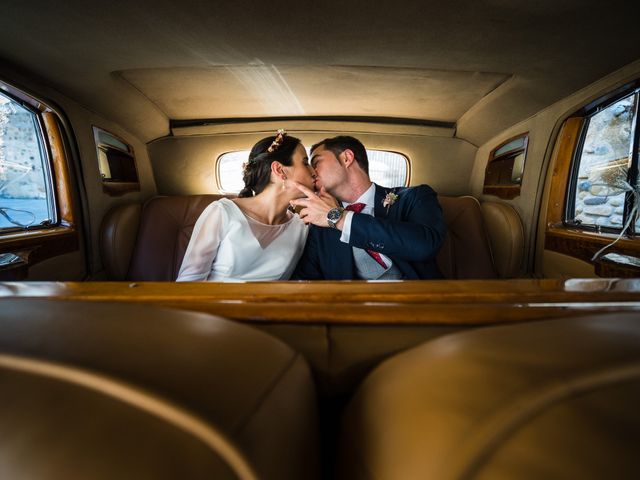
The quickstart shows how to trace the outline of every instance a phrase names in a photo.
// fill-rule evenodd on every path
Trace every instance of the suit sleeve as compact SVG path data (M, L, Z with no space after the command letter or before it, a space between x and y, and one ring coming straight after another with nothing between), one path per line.
M404 196L389 208L398 208L400 215L389 215L389 219L360 214L355 215L352 221L350 245L360 248L373 250L393 258L409 261L425 261L433 259L441 248L446 232L446 227L435 191L426 185L423 185L405 190L400 194Z
M316 227L310 227L310 228L306 243L301 257L290 279L293 280L320 280L324 279L320 266L319 258L318 241Z

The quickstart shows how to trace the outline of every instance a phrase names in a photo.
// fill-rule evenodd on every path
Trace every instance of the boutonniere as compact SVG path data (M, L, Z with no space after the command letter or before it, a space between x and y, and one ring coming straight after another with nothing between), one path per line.
M388 192L383 200L383 207L386 207L388 212L389 207L394 204L397 199L398 199L398 195L393 192Z

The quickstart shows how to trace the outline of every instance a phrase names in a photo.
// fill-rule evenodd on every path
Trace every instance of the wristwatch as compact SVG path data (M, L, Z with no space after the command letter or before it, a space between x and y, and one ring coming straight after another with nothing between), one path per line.
M340 207L336 207L328 211L327 216L327 222L330 227L335 229L337 228L337 224L341 218L344 211L344 208Z

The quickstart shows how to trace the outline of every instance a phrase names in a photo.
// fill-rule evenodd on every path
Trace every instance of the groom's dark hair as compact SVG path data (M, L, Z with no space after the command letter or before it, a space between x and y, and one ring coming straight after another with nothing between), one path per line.
M357 162L361 169L368 175L369 171L368 158L366 150L363 144L355 138L350 136L336 136L338 137L328 138L323 140L313 145L310 151L312 152L317 148L322 146L326 149L331 151L336 157L345 150L348 149L352 151Z

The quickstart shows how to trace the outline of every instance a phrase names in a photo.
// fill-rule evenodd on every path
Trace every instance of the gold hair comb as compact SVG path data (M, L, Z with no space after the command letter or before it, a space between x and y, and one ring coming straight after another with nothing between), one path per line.
M287 133L284 129L279 129L276 134L276 136L274 140L270 146L267 150L268 153L271 153L275 151L281 144L283 140Z

